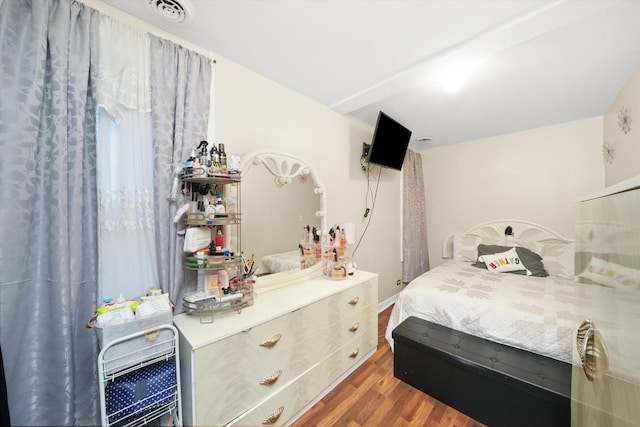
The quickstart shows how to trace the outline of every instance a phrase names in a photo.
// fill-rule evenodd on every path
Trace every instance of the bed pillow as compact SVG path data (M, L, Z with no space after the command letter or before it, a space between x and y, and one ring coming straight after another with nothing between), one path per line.
M478 260L484 263L488 271L498 273L518 271L526 271L526 269L517 253L515 248L512 248L507 251L498 253L483 255L479 256Z
M515 249L522 263L526 269L525 273L519 270L514 271L517 274L525 274L537 277L545 277L549 275L545 268L545 266L540 255L526 248L517 246ZM494 245L484 245L482 244L477 247L478 257L482 256L506 251L511 249L512 247L508 246ZM475 266L481 268L488 268L483 262L478 259L474 265Z
M588 280L591 282L616 289L636 290L640 288L640 270L625 266L593 256L586 268L578 275L579 278Z
M567 243L548 243L514 240L514 245L524 247L540 255L544 263L544 266L549 275L567 278L573 278L575 274L575 246L573 242Z
M454 234L452 244L453 248L452 259L456 261L460 261L473 263L477 261L478 254L477 251L478 245L482 244L489 245L497 245L504 244L504 239L500 238L485 237L481 237L469 234L461 233Z

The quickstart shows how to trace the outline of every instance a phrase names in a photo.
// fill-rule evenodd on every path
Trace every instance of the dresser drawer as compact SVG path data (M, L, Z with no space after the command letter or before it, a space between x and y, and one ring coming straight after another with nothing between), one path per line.
M319 363L306 373L258 406L229 424L235 426L285 425L288 420L300 411L337 379L377 346L377 336L367 335L362 334L347 343Z
M308 331L317 331L313 326L313 318L321 315L321 308L313 304L295 312L277 318L246 331L234 335L197 350L194 355L195 372L193 380L195 385L197 425L222 425L266 397L274 386L278 387L290 377L295 377L319 360L317 353L321 346ZM267 387L260 385L261 379L275 374L284 365L286 369L274 385ZM319 331L328 329L328 325ZM299 349L294 354L293 349Z
M364 293L344 292L313 304L244 332L232 336L197 350L194 357L196 368L194 378L197 401L197 425L223 424L280 389L348 341L363 334L371 335L377 340L377 308L376 304L361 305L370 299ZM347 307L342 317L327 315L331 307L339 304ZM361 297L356 304L349 304L356 297Z
M350 288L331 297L326 299L327 311L328 317L334 318L341 318L357 311L370 304L377 304L377 279L365 282L360 285Z
M334 350L355 337L362 335L372 335L376 338L378 333L377 308L377 304L369 304L361 309L340 319L334 324L330 326L330 330L323 336L323 344Z

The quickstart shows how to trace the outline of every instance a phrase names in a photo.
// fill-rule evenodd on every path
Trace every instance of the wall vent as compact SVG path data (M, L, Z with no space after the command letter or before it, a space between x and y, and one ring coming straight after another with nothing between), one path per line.
M173 24L177 24L184 25L190 23L194 15L194 9L191 3L187 0L147 0L148 6L162 19Z

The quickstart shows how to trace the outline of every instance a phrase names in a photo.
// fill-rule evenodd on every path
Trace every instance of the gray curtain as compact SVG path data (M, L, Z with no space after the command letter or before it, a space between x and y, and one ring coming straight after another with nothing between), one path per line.
M98 424L97 349L94 333L83 327L95 309L97 282L97 223L95 117L93 28L94 10L69 0L2 0L0 4L0 304L0 339L5 368L11 422L15 425L92 425Z
M169 41L151 35L151 95L154 150L154 195L156 214L156 245L161 287L176 304L175 313L182 312L182 299L186 290L190 290L185 281L195 286L196 282L194 272L184 272L182 266L183 237L178 235L176 231L185 228L173 222L176 211L185 202L180 192L175 200L169 200L174 176L174 168L183 165L192 149L207 138L212 70L212 65L208 58Z
M419 275L429 270L429 257L427 243L427 230L425 192L421 155L409 149L406 154L402 170L403 178L403 258L402 279L404 283L408 283Z

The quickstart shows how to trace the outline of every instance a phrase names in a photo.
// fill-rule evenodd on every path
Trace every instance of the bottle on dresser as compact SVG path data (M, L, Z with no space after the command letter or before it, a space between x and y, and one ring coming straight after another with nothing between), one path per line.
M224 248L224 236L221 229L218 229L216 233L215 240L216 251L222 251Z
M203 168L205 168L205 171L208 171L211 165L211 158L207 149L208 145L208 143L206 140L202 140L197 148L197 149L201 151L199 152L200 162Z
M210 150L211 164L211 169L210 169L212 173L218 173L220 170L220 158L219 153L215 145L215 143Z
M226 173L227 171L227 156L225 150L224 144L220 143L218 147L219 160L220 164L220 168L221 172Z
M196 157L195 150L196 149L192 149L189 158L186 160L184 169L184 173L188 175L192 174L193 172L193 163Z
M217 215L225 214L226 212L225 205L224 207L223 200L223 193L218 193L218 195L215 210Z

